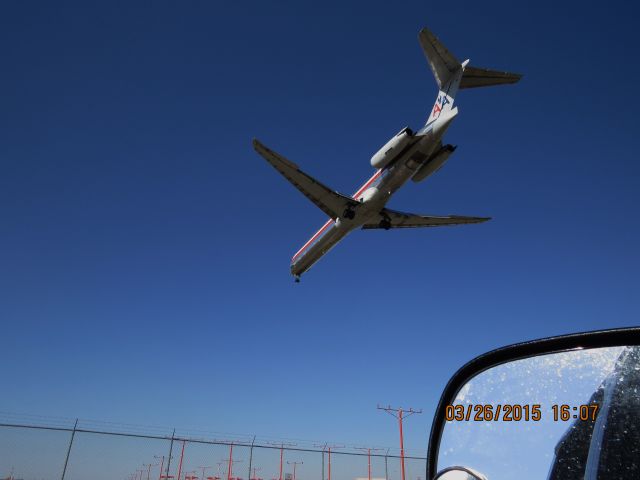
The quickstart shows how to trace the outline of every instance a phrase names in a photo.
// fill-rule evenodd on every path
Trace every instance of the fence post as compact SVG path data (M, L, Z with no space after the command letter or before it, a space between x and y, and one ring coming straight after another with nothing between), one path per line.
M389 449L387 449L387 451L385 455L385 479L388 480L389 480L388 473L388 457Z
M78 422L78 419L76 418L73 430L71 435L70 442L68 448L62 473L61 480L64 480L69 459L70 453L75 435Z
M252 441L250 449L249 468L248 480L251 480L252 460L253 450L256 436L254 434Z
M323 447L322 454L322 480L325 480L325 454L324 449Z
M167 463L166 472L167 480L169 480L168 478L170 469L170 465L172 456L172 450L174 441L175 433L175 428L174 428L172 433L170 445L170 449Z

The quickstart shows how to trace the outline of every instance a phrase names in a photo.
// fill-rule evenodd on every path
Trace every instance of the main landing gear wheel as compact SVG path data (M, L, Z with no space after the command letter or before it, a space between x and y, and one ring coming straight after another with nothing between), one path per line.
M389 219L382 219L379 224L380 228L387 230L389 230L391 227L391 223Z
M353 209L349 208L347 208L343 213L343 217L347 219L351 219L355 218L355 212Z
M294 275L294 282L296 283L300 283L300 275Z

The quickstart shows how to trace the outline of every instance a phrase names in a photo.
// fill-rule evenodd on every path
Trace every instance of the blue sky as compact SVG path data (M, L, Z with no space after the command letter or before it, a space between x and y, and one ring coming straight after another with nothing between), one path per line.
M396 446L397 431L391 418L375 409L377 402L425 409L406 423L407 449L424 452L436 401L449 376L471 357L504 344L556 334L637 324L640 228L635 220L640 203L637 122L636 6L622 2L596 6L567 2L396 3L368 2L197 2L169 4L65 2L61 4L8 2L0 6L0 218L0 317L3 345L1 410L159 425L196 426L212 430ZM445 229L355 232L294 285L288 270L290 257L325 220L324 215L279 176L250 147L254 136L341 192L351 193L373 173L368 158L403 126L421 127L438 92L417 41L418 30L429 26L455 55L476 65L524 73L520 85L460 92L456 101L460 114L445 138L459 147L443 169L420 185L409 185L392 199L390 207L419 213L493 216L487 224Z

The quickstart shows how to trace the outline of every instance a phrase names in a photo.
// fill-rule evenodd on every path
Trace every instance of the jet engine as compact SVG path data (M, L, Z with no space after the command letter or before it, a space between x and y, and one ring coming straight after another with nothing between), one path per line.
M442 167L456 148L454 145L445 145L431 156L432 157L418 169L412 178L413 182L417 183L422 181Z
M373 155L370 162L373 167L378 169L383 168L389 164L411 141L413 137L413 133L409 127L406 127L393 137L377 152Z

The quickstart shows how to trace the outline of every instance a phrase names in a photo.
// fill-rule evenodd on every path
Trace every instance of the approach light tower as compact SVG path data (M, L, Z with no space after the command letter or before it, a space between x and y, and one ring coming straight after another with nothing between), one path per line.
M280 467L279 480L283 480L283 456L284 448L288 446L295 446L298 444L279 442L280 443L268 442L272 445L276 445L280 447Z
M298 464L302 464L304 463L303 461L297 462L293 462L287 461L287 464L293 465L293 480L296 480L296 467Z
M403 419L413 414L418 414L422 413L422 409L418 410L415 410L411 408L407 409L399 408L392 408L391 406L383 407L378 405L377 408L385 411L394 417L398 419L400 436L400 443L401 465L401 480L405 480L405 466L404 457L403 434ZM406 415L402 415L406 413Z
M147 467L147 480L150 480L150 473L151 467L160 465L158 464L143 464L144 467Z
M324 470L324 455L325 449L328 453L328 480L331 480L331 450L337 448L345 448L345 446L343 445L329 445L325 443L326 444L320 445L313 445L316 447L322 447L323 459L322 458L323 464L322 466ZM323 475L323 479L321 480L324 480L324 472Z
M201 480L206 480L205 471L210 468L214 468L211 466L199 466L196 468L202 469L202 473Z
M355 448L359 450L367 451L368 463L368 480L372 480L371 469L371 452L374 451L380 451L384 449L378 448L358 447Z
M253 477L252 477L248 480L262 480L262 479L257 477L257 472L262 470L262 468L260 467L254 467L252 468L253 472Z
M161 459L160 468L160 470L158 480L175 478L171 475L168 475L168 473L164 474L163 473L165 457L164 455L158 456L159 455L154 455L155 460L156 459Z
M222 465L226 462L224 461L225 460L216 462L217 468L217 475L209 476L206 477L206 480L221 480L222 478L221 469L221 465Z
M243 463L243 460L234 460L232 454L233 448L233 444L231 444L230 447L230 453L229 460L222 460L221 464L222 463L228 463L228 465L227 480L231 480L233 477L232 478L233 472L233 464Z
M231 480L233 469L233 448L234 444L232 441L229 446L230 446L229 454L228 467L228 471L227 480Z
M184 440L183 439L182 444L181 452L178 469L177 476L176 480L181 480L182 470L183 460L186 441Z

